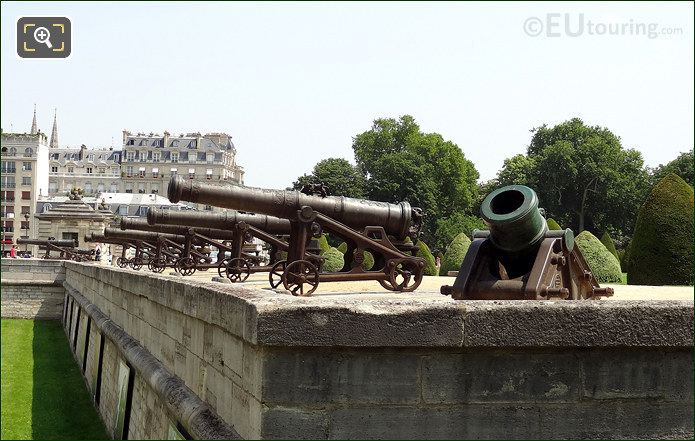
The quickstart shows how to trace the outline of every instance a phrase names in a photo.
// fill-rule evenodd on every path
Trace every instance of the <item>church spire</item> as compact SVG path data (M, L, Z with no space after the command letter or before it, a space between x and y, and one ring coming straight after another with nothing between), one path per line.
M54 119L52 131L50 141L50 145L49 143L50 148L58 148L58 139L57 118L57 109L55 109L54 112Z
M34 104L34 110L32 123L31 128L31 132L29 132L33 135L38 133L36 115L36 104Z

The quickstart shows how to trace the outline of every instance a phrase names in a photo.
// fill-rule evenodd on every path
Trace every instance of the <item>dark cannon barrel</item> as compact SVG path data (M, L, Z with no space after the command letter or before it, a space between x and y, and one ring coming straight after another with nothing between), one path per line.
M401 239L418 234L421 226L422 216L421 210L410 206L407 201L395 204L335 196L324 197L307 195L297 191L272 190L238 186L229 184L225 185L215 184L193 180L185 180L178 176L173 176L168 187L168 197L172 202L185 201L274 216L292 220L303 206L307 206L358 231L368 226L382 226L387 233Z
M515 253L530 249L542 241L547 230L547 224L538 206L539 202L537 195L531 188L520 185L512 185L500 188L489 194L484 200L481 206L481 217L490 230L489 237L495 247L506 252Z
M207 228L200 228L196 226L190 226L179 224L150 224L146 219L127 219L123 218L120 225L122 230L137 230L155 232L166 233L180 235L185 235L191 230L197 233L212 239L229 240L234 240L234 231L230 230ZM199 221L196 225L203 225Z
M123 239L106 238L103 233L86 233L84 240L89 243L95 242L108 243L119 244L127 241Z
M159 239L164 239L179 243L184 243L186 240L186 236L165 233L151 232L135 230L123 230L115 228L105 228L104 233L105 238L109 239L134 240L140 240L148 242L155 242Z
M249 225L270 234L278 235L290 233L290 224L289 220L267 215L239 213L235 211L228 211L215 213L211 213L192 211L176 211L153 208L148 211L147 220L149 225L155 225L159 224L172 225L199 226L207 228L222 230L229 230L235 226L238 222L244 222Z
M51 245L61 247L77 247L76 241L71 239L67 239L45 240L35 239L17 238L17 244L36 245L42 246Z

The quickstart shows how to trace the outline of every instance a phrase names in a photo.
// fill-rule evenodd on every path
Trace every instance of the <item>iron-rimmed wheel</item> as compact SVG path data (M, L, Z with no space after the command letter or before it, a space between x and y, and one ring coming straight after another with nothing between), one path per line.
M318 270L314 264L306 260L298 260L287 265L282 277L283 286L295 296L309 296L317 289L319 282L319 274ZM306 290L304 285L307 285Z
M379 280L380 284L387 289L400 292L410 292L416 289L421 283L424 273L424 262L420 259L415 260L405 259L390 260L386 266L388 281Z
M249 277L250 273L250 264L245 259L239 258L232 258L228 263L226 269L227 277L232 283L236 283L243 282Z
M282 276L284 272L287 262L284 260L280 260L273 265L269 274L269 282L272 288L275 289L279 287L282 282Z
M138 257L134 257L134 258L130 260L129 264L132 269L135 270L140 270L142 267L144 263L142 258Z
M196 269L196 262L193 258L189 257L185 257L180 259L176 263L175 268L181 275L185 276L189 276L195 273Z
M227 269L227 265L231 259L232 258L225 258L219 262L217 267L218 275L221 277L227 277L227 272L226 274Z
M129 263L129 259L122 257L118 257L116 261L117 266L120 268L125 268L127 267Z

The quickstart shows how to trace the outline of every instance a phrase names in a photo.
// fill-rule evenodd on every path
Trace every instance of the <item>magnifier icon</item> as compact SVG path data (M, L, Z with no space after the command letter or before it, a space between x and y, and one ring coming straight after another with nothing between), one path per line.
M38 43L42 44L46 44L49 49L53 47L50 41L50 32L44 27L39 27L35 29L33 34L34 38Z

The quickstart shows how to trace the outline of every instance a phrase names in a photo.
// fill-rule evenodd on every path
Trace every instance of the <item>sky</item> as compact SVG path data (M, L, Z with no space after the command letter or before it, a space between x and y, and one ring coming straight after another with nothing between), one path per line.
M60 146L121 147L123 129L133 132L225 132L231 134L238 150L237 163L245 167L247 185L283 189L325 157L343 157L353 162L352 137L369 129L376 118L412 115L424 132L436 132L459 146L485 180L495 177L505 158L525 152L535 126L556 124L577 116L589 124L607 127L621 138L624 147L638 149L650 167L665 163L693 147L693 65L693 3L425 3L196 3L175 2L79 3L57 2L1 2L0 124L4 131L28 132L35 103L40 130L50 133L54 107L58 113ZM32 16L69 16L73 30L72 55L65 60L21 60L16 53L16 24L19 17Z

